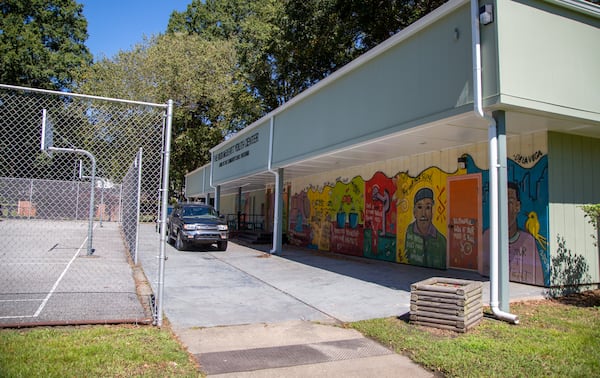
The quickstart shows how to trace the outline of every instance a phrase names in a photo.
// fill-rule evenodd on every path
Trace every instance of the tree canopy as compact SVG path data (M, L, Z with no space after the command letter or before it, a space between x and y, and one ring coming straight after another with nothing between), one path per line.
M121 52L113 58L99 60L82 76L81 90L87 93L162 103L171 97L176 105L173 122L172 187L182 187L185 173L210 161L209 150L231 133L237 131L266 113L281 105L443 3L438 0L192 0L185 11L172 13L165 34L146 40L129 51Z
M158 103L164 103L171 98L174 102L171 172L171 187L176 190L182 187L186 173L210 161L209 150L220 142L228 135L241 129L261 114L255 99L247 90L237 68L238 59L232 42L227 40L215 41L203 39L196 35L174 33L152 37L138 44L131 51L121 51L111 59L103 58L83 72L79 81L79 90L84 93Z
M185 11L172 13L167 29L167 34L182 33L198 36L203 39L214 41L231 41L237 53L239 73L244 77L247 88L263 105L263 112L269 111L278 105L277 100L277 88L273 88L274 66L269 55L271 46L277 43L278 26L275 20L282 15L283 3L279 0L250 0L246 1L226 0L192 0Z
M3 0L0 5L0 82L6 84L21 85L39 88L60 90L71 88L78 69L91 63L92 56L85 44L87 37L87 22L82 13L83 7L74 0Z

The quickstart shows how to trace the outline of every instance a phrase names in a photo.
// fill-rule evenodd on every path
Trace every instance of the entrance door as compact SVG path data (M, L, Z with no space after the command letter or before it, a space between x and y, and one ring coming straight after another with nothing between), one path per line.
M481 260L480 256L482 247L482 203L481 174L471 174L467 175L448 177L448 267L470 270L481 270Z

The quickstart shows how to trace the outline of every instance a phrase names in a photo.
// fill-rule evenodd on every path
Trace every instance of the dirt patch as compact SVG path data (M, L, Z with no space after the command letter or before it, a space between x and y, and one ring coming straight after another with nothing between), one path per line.
M600 306L600 289L596 289L594 290L590 290L579 293L575 293L562 297L551 300L564 304L580 307L595 307Z

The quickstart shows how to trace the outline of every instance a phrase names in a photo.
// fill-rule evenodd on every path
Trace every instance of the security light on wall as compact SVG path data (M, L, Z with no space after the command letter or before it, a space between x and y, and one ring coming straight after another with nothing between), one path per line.
M479 10L479 18L480 24L484 25L488 25L494 21L493 12L493 5L491 4L486 4L482 6L481 6Z
M460 169L465 169L466 167L467 162L467 158L464 156L462 156L457 159L458 167Z

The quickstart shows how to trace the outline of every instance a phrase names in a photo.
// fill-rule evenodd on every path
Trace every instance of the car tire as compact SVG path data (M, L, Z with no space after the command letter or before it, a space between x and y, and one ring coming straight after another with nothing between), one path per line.
M181 232L178 232L177 235L175 242L175 248L180 251L185 251L187 248L187 244L182 238Z
M219 251L226 251L228 242L226 241L220 241L218 242L217 243L217 247Z
M167 227L167 243L171 245L174 245L175 241L174 237L173 239L173 234L171 228L170 230L170 226L168 229Z

